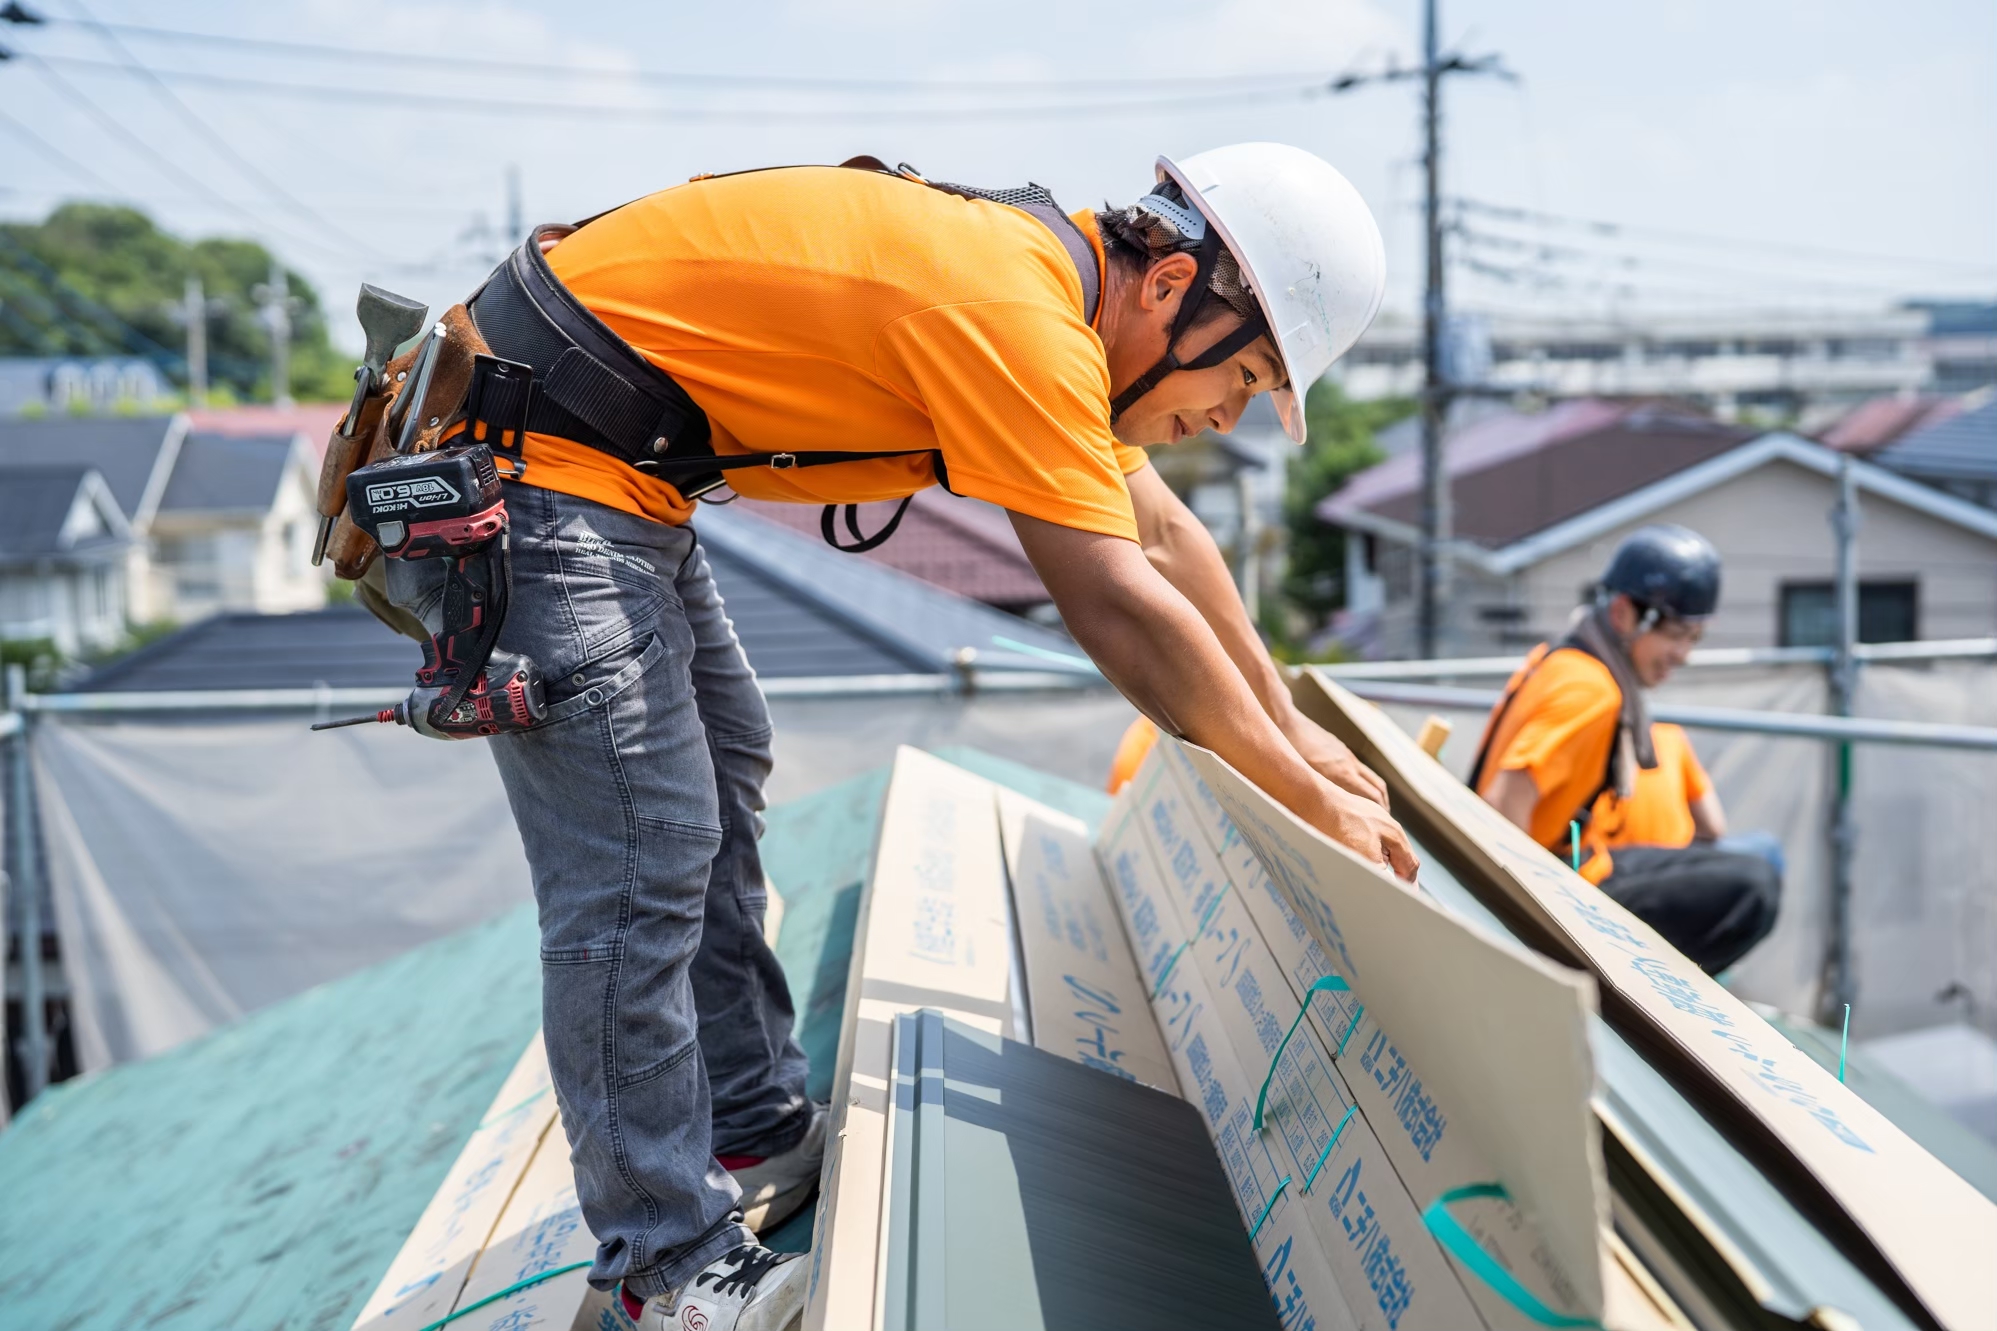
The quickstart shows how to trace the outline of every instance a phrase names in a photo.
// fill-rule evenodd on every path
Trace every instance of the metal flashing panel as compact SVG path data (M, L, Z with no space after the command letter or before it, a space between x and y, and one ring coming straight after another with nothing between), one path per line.
M1197 1110L1176 1098L925 1010L896 1018L893 1126L881 1319L885 1331L1227 1331L1280 1325Z

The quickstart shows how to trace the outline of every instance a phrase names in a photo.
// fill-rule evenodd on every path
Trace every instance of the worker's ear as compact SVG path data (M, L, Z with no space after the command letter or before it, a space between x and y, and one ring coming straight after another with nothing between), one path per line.
M1183 295L1199 271L1197 260L1189 254L1174 253L1156 262L1147 270L1139 292L1140 307L1147 311L1157 310L1170 302L1175 294Z
M1639 615L1634 602L1627 595L1617 594L1611 598L1609 606L1609 617L1611 625L1618 634L1626 637L1635 634L1639 625Z

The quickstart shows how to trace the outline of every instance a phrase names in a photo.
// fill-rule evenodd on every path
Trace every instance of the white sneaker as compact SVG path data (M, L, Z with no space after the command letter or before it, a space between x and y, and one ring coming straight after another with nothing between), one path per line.
M755 1244L737 1247L698 1273L690 1283L675 1295L661 1295L647 1302L638 1331L793 1331L801 1325L808 1277L806 1254L776 1253Z
M830 1114L828 1105L812 1104L812 1121L797 1145L782 1154L768 1157L721 1156L720 1161L729 1170L742 1191L741 1206L744 1224L758 1235L770 1232L796 1212L810 1198L820 1179Z

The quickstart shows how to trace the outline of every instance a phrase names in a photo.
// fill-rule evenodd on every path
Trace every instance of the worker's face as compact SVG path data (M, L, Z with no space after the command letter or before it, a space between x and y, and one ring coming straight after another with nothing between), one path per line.
M1618 594L1610 604L1610 618L1620 638L1626 645L1634 671L1645 687L1654 688L1667 681L1686 661L1703 636L1704 622L1665 619L1640 632L1641 612L1630 598Z
M1113 433L1124 443L1139 446L1176 443L1204 430L1231 433L1252 397L1284 385L1287 377L1270 338L1266 334L1219 365L1206 370L1182 370L1169 375L1131 406L1116 422ZM1105 342L1116 392L1157 363L1168 352L1171 328L1186 292L1198 270L1191 255L1175 254L1154 264L1134 290L1129 291ZM1227 312L1187 332L1176 349L1180 361L1191 361L1240 327L1241 320L1216 298L1209 297L1210 305Z

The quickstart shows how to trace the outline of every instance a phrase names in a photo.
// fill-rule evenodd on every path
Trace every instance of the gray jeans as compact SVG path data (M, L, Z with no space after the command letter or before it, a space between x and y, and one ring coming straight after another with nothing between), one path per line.
M770 1155L792 1147L808 1126L805 1055L792 1037L793 1007L782 969L762 937L767 895L758 850L764 782L771 768L769 714L691 528L667 526L549 490L508 483L515 592L499 645L534 658L549 679L550 716L541 727L490 740L531 869L540 922L546 1044L555 1091L571 1143L581 1210L600 1246L590 1282L605 1289L621 1280L643 1298L680 1286L705 1265L752 1236L738 1221L739 1191L714 1154ZM441 568L390 563L391 593L434 624Z

